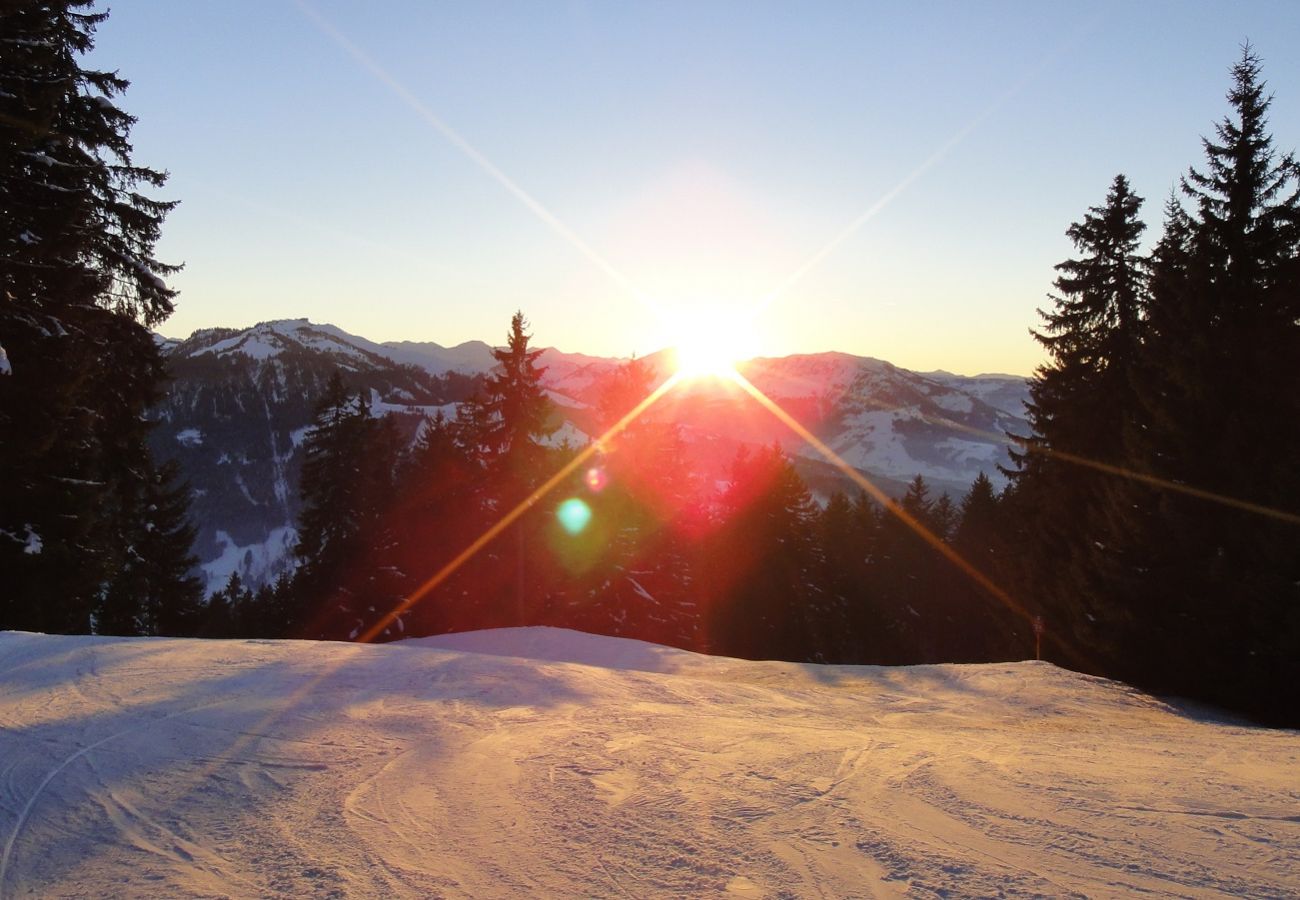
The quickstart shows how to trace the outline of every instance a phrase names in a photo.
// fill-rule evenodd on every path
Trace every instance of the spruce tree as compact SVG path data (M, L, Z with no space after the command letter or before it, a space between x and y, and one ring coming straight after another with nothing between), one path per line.
M515 490L530 489L540 480L541 438L544 434L551 406L540 383L546 369L536 364L542 351L529 348L528 323L522 312L516 312L512 318L506 346L492 350L498 365L488 378L481 395L469 404L468 416L473 422L470 439L480 449L498 481L509 482Z
M556 534L556 552L572 569L574 582L570 603L577 627L679 646L695 646L699 621L692 586L692 560L687 534L698 494L690 473L684 466L680 427L644 414L602 443L603 451L575 481L571 491L589 503L594 513L590 526L579 536ZM653 373L643 361L633 359L615 369L602 387L597 403L600 432L608 431L652 392Z
M178 465L171 461L155 471L151 467L148 479L132 486L140 489L128 499L132 527L119 560L105 587L103 599L98 608L96 630L100 633L180 636L196 633L202 617L202 584L193 573L198 562L191 552L195 532L188 519L188 490L178 483ZM150 464L146 457L140 465Z
M373 418L364 394L351 395L336 372L332 377L305 440L306 455L301 482L302 507L296 551L300 566L294 584L299 636L354 640L361 636L401 602L408 585L404 574L396 564L398 550L392 515L395 505L395 476L399 468L400 443L390 420ZM405 623L398 620L376 638L395 638L404 633Z
M526 500L547 475L547 451L542 443L551 407L540 381L545 369L536 364L542 351L529 349L528 323L521 311L513 315L506 347L493 350L497 364L480 394L459 409L456 429L461 443L471 457L481 461L480 501L491 523ZM480 582L480 621L485 625L527 624L544 601L547 590L541 569L530 565L535 549L540 548L546 521L543 510L534 505L509 530L474 560L470 574Z
M902 497L890 503L881 514L876 559L872 567L872 587L887 622L887 638L883 646L884 658L880 661L892 664L906 664L938 661L942 627L937 605L941 599L936 592L936 576L945 565L926 539L904 517L916 523L933 537L935 529L934 502L931 498L929 486L921 475L916 475L909 484Z
M1005 588L1015 584L1015 573L1010 560L1013 543L1007 532L1008 520L1003 499L995 491L991 480L982 471L975 479L960 505L958 522L951 544L956 553L993 582ZM964 661L989 661L1026 658L1033 650L1028 641L1032 633L1031 625L1017 610L1009 609L1001 599L990 594L973 580L964 576L957 579L953 594L968 636L962 641L960 658ZM1020 597L1025 604L1030 598Z
M828 652L834 660L850 663L869 663L878 659L879 643L884 626L870 592L868 574L875 534L875 520L863 497L858 507L842 493L835 492L817 517L817 539L821 548L819 584L824 597L827 620L823 624Z
M1028 411L1033 432L1013 456L1017 464L1014 508L1029 519L1022 523L1031 563L1022 593L1037 599L1054 633L1072 636L1076 652L1102 658L1114 658L1132 615L1107 587L1106 573L1113 567L1113 549L1102 510L1110 476L1086 464L1122 465L1126 456L1122 436L1131 427L1136 404L1130 382L1139 357L1147 302L1147 262L1137 250L1145 227L1138 217L1142 199L1132 192L1124 175L1115 176L1103 206L1094 207L1066 232L1082 255L1059 264L1052 310L1040 311L1044 329L1032 333L1047 352L1050 360L1038 369L1031 384Z
M825 650L816 624L823 605L818 576L821 569L820 548L815 538L816 507L808 490L787 456L775 445L752 454L741 452L734 461L731 482L721 501L724 519L710 554L711 638L715 643L712 650L754 659L825 660Z
M1267 512L1300 513L1300 483L1294 453L1300 442L1300 394L1285 387L1295 384L1295 360L1300 357L1300 232L1300 168L1291 154L1278 154L1266 127L1269 104L1258 58L1248 46L1231 72L1230 114L1217 126L1214 139L1204 139L1205 167L1191 169L1181 186L1190 211L1171 208L1156 260L1145 358L1134 379L1142 421L1126 433L1129 464L1138 473L1223 497L1218 503L1132 480L1113 491L1108 513L1128 564L1118 585L1137 617L1128 653L1134 677L1150 685L1222 702L1295 723L1300 718L1300 554L1296 554L1297 525Z
M400 472L395 532L400 539L398 564L413 586L421 585L453 559L473 536L487 527L476 490L478 479L474 461L456 441L452 424L439 412L434 418L426 420ZM407 633L422 635L476 627L472 617L473 587L462 571L420 600L408 613Z
M0 437L0 566L7 578L0 604L0 626L84 632L101 616L123 630L140 630L155 613L134 607L118 589L108 606L107 585L141 563L140 502L156 489L156 472L145 451L145 411L154 398L162 364L148 330L171 313L175 294L161 279L177 270L152 256L163 218L174 204L150 199L141 190L164 184L163 173L132 164L128 133L135 120L115 102L129 84L114 73L83 68L79 58L92 48L94 31L107 14L94 12L91 0L9 3L0 16L0 254ZM183 557L143 562L159 571L179 571ZM174 541L158 552L182 552Z

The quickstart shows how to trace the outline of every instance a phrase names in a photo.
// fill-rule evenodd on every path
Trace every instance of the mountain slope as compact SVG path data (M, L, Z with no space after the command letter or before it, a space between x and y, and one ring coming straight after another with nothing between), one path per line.
M466 397L474 382L454 376L439 378L418 368L402 366L331 329L299 321L264 323L249 329L208 329L170 347L166 357L170 379L164 397L151 414L157 424L150 441L158 459L176 459L193 492L192 519L198 530L196 549L209 593L223 587L232 572L254 587L284 571L297 534L294 527L299 507L298 486L305 437L317 402L333 372L340 372L349 388L368 392L372 410L394 415L412 435L422 417Z
M1118 684L1034 662L978 666L830 667L712 658L631 641L537 628L453 635L375 646L321 642L134 639L0 634L0 671L10 689L0 692L0 892L5 896L703 897L732 895L762 897L1294 896L1300 885L1300 817L1294 776L1300 733L1245 727L1188 713Z

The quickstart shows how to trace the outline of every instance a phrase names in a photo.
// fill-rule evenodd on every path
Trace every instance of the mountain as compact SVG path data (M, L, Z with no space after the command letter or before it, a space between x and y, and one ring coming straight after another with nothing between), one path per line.
M935 489L936 495L945 491L960 497L980 471L999 485L1006 483L997 466L1009 464L1006 433L1028 433L1022 412L998 405L999 401L1013 402L1017 396L1012 386L1002 385L992 391L983 377L968 379L952 375L939 379L906 370L880 360L837 353L752 360L740 369L749 381L791 413L855 469L891 481L907 481L920 473ZM791 454L820 459L818 451L787 431L780 440Z
M368 390L372 410L395 416L411 436L424 417L440 410L454 414L453 402L467 398L473 389L474 379L456 374L437 376L420 368L398 363L334 328L297 320L263 323L249 329L204 329L185 340L162 344L170 376L165 395L153 411L152 449L159 459L176 459L193 493L191 516L198 532L195 547L209 593L223 587L233 571L253 586L272 579L287 566L287 556L297 538L294 526L299 508L298 483L303 457L303 444L317 400L333 372L338 371L351 390Z
M1029 401L1029 380L1022 376L990 373L973 376L961 376L940 370L920 374L927 379L971 395L991 406L1011 413L1022 418L1025 414L1025 406Z
M155 410L154 450L160 459L177 459L194 492L193 518L199 530L197 549L209 592L222 587L233 571L255 586L285 570L293 543L303 442L316 400L333 371L340 371L350 389L369 391L373 411L397 417L412 437L424 415L454 414L456 403L469 397L493 361L489 345L472 341L448 348L432 342L373 342L330 325L300 319L266 322L247 329L204 329L181 341L159 339L172 377L165 397ZM1007 465L1006 433L1027 432L1022 410L1028 383L1016 376L910 372L883 361L840 352L753 359L739 367L747 379L887 492L896 495L917 473L924 476L935 492L961 496L979 471L1004 484L998 465ZM704 379L667 394L647 415L679 424L692 467L709 481L724 481L740 447L778 443L790 453L815 494L823 498L835 490L857 490L851 481L734 383ZM546 349L539 360L555 411L550 442L581 446L600 431L595 412L606 379L625 361ZM658 384L671 375L671 357L662 351L644 359Z

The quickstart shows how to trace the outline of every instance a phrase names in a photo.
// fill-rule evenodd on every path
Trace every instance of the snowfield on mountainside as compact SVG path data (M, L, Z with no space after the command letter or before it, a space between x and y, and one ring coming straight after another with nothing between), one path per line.
M1257 728L1158 700L1119 684L1036 663L891 668L822 666L714 658L638 642L542 627L451 635L376 646L288 641L215 641L0 634L0 897L531 896L635 897L1290 896L1300 895L1300 732Z

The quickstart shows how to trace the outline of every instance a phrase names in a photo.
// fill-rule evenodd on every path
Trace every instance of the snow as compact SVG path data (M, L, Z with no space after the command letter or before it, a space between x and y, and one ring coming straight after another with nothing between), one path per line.
M23 545L23 553L27 555L36 555L41 553L43 549L43 542L39 534L35 530L29 522L23 526L25 534L20 534L4 529L0 529L0 535Z
M933 402L941 408L947 411L957 413L970 413L974 407L974 401L970 396L960 393L951 392L932 397Z
M539 443L551 447L560 447L567 441L570 447L583 447L591 440L590 436L575 426L569 421L565 420L557 429L541 439Z
M259 362L279 356L285 350L297 347L333 354L360 361L368 359L366 351L327 330L322 330L305 319L267 321L218 341L196 352L195 355L213 354L219 356L237 352ZM201 334L196 331L192 338Z
M283 641L211 641L0 634L0 892L5 896L721 896L729 892L753 896L1294 896L1300 888L1300 732L1245 727L1042 663L894 668L817 666L711 658L632 641L534 627L428 638L381 646Z
M896 422L916 416L914 407L896 410L872 410L860 412L845 418L843 431L831 445L849 464L859 468L871 468L896 477L908 478L926 468L908 454L901 435L895 430ZM800 447L799 452L804 455L814 455L817 451L811 447Z
M627 580L631 585L635 593L643 599L658 606L658 601L634 578L628 575Z
M198 447L202 445L203 441L203 437L201 431L196 428L189 428L179 431L175 436L175 440L184 447Z
M795 355L778 358L756 358L740 365L741 372L758 388L773 398L810 397L837 398L844 394L856 379L865 371L870 371L879 364L877 360L836 352L806 355Z
M200 567L206 580L206 593L210 595L225 587L232 573L237 572L245 583L255 584L273 580L276 574L284 570L298 536L295 528L288 524L271 529L264 541L239 544L225 530L216 530L215 539L220 546L220 553L214 558L202 563Z
M7 353L2 345L0 345L0 375L12 375L12 367L8 358Z
M454 419L460 404L454 403L435 405L425 405L410 403L395 403L384 400L376 389L370 388L369 405L372 414L376 416L385 415L396 413L421 415L432 419L440 413L447 419Z
M974 462L990 468L1001 459L1004 454L1004 447L998 444L966 440L958 438L949 438L936 444L936 448L950 454L956 465L961 466Z

